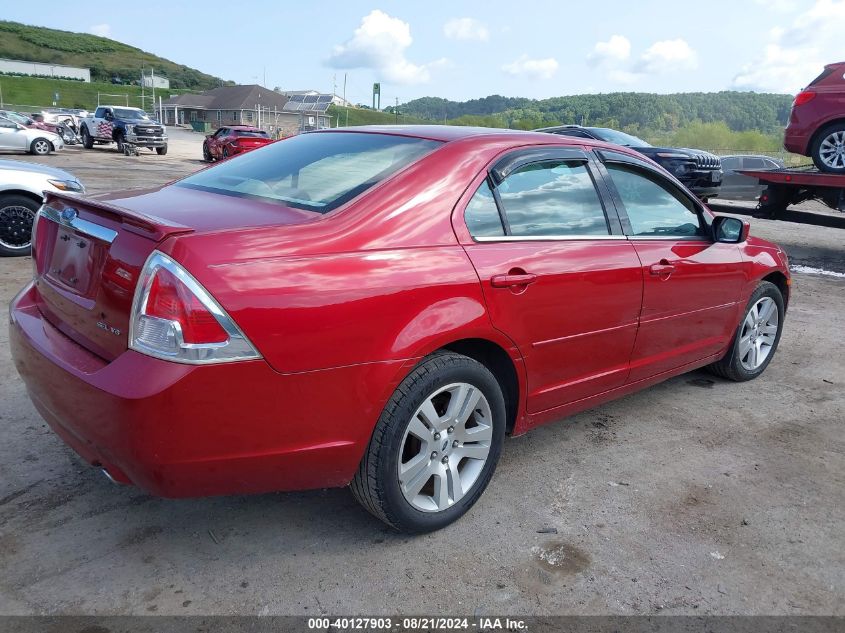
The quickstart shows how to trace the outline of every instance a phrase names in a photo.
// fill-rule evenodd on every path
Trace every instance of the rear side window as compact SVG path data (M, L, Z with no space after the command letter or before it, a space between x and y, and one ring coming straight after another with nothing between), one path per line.
M558 236L607 235L609 231L599 196L585 163L578 161L550 161L525 165L510 175L497 187L512 236Z
M672 184L655 174L620 164L608 163L607 167L624 206L632 228L633 236L701 236L705 234L698 214L692 202L675 189Z
M488 181L486 179L476 192L468 204L464 214L465 220L470 233L474 237L486 237L501 236L505 234L500 215Z
M724 170L733 170L740 169L740 158L721 158L721 165Z
M747 158L749 157L743 159L743 165L745 169L756 170L761 170L766 168L766 164L764 159L758 158Z
M320 213L327 213L353 199L371 187L440 146L440 141L375 133L321 132L301 134L263 147L180 180L177 185L230 196L261 199Z

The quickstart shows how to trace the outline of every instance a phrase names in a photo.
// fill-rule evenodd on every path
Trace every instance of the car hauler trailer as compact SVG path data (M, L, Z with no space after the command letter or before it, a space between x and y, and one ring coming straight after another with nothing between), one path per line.
M759 209L768 217L776 218L790 205L813 199L819 200L833 209L845 212L845 175L821 172L810 166L791 169L782 169L762 171L752 171L744 170L737 172L754 178L766 186L759 199Z

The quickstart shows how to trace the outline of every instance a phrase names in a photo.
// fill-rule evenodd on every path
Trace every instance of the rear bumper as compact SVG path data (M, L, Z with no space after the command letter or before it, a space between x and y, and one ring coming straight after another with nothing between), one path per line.
M87 351L45 321L36 307L33 287L27 286L10 305L10 343L13 359L35 407L57 434L88 462L104 468L117 481L134 484L152 494L167 497L187 497L343 486L348 483L357 468L377 418L403 362L378 363L300 374L280 375L263 360L203 366L184 365L154 359L130 350L108 363Z
M805 156L809 155L809 145L811 132L798 125L790 123L785 130L784 137L784 147L787 151Z

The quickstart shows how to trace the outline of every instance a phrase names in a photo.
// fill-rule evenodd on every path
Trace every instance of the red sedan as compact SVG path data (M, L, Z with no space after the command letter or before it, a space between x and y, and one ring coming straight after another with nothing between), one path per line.
M223 159L258 148L272 142L268 134L261 129L250 126L229 126L220 128L213 134L207 135L203 145L203 159L208 162Z
M507 433L515 435L702 366L737 382L758 377L772 360L781 334L791 283L785 254L778 246L748 235L748 222L714 215L662 168L631 150L594 141L536 133L423 125L320 131L283 140L158 189L79 198L49 193L32 235L35 279L12 301L10 335L13 358L37 409L68 445L115 480L167 497L249 493L349 485L366 509L398 530L438 530L473 506L492 476Z

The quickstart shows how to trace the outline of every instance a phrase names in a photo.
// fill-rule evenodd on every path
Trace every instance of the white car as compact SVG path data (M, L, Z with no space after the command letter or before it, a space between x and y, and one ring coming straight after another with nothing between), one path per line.
M49 166L14 160L0 160L0 256L18 256L30 254L32 225L35 216L42 204L44 191L67 192L82 194L85 190L81 182L69 172Z
M53 151L63 150L64 142L59 135L45 130L28 128L5 117L0 117L0 150L22 151L37 155L46 155Z

